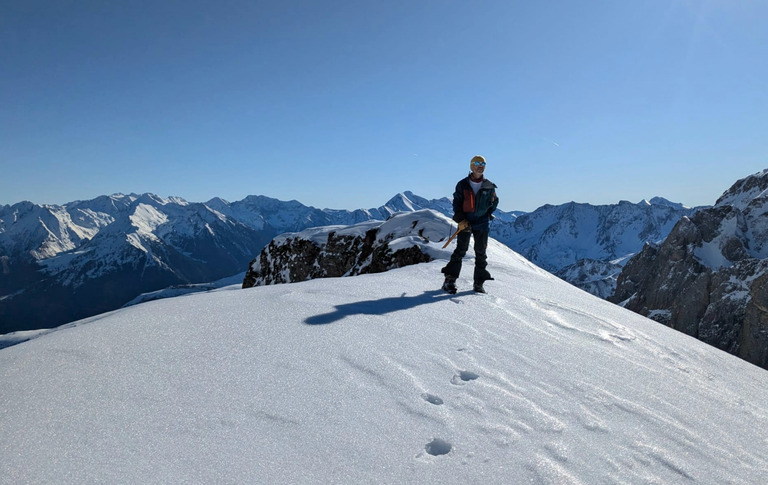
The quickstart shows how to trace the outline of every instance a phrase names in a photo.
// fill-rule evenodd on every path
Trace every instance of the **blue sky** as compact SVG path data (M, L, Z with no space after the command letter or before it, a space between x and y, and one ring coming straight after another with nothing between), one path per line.
M573 201L602 204L660 196L690 205L710 204L736 180L768 167L768 3L763 0L529 1L410 0L306 1L28 1L0 1L0 205L29 200L38 203L63 203L113 193L148 192L202 202L216 196L235 201L255 193L323 208L353 209L379 206L398 192L409 190L428 198L448 197L475 153L488 158L487 176L499 186L500 209L530 211L542 205Z

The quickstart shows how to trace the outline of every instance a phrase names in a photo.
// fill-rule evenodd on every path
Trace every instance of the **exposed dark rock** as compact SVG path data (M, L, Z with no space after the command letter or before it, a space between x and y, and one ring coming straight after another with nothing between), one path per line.
M646 245L641 252L629 261L618 278L616 292L610 300L762 367L768 368L768 293L765 284L768 280L768 258L765 250L768 221L765 193L768 188L768 170L739 181L721 197L715 207L701 210L690 217L682 218L661 245Z
M243 281L243 288L258 286L302 281L319 278L349 276L371 273L378 273L397 268L429 261L433 259L424 249L425 245L415 242L411 245L393 250L390 244L393 240L407 237L426 243L435 238L433 230L430 235L422 222L433 223L438 221L447 227L451 222L432 211L419 211L414 213L397 214L387 222L368 224L356 234L354 230L339 234L329 227L326 237L319 237L317 228L310 233L300 233L285 235L270 242L251 263ZM402 220L409 222L404 227Z

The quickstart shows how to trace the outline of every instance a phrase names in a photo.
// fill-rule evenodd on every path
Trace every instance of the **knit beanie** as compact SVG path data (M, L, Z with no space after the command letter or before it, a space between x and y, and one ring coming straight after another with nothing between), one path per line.
M483 156L477 155L472 158L470 163L472 164L477 161L478 162L486 162L485 158Z

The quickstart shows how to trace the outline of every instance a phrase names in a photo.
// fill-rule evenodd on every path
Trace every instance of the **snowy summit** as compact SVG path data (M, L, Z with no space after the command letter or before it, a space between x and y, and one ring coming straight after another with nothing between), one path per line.
M5 483L499 483L712 483L757 484L768 480L768 373L754 366L650 320L592 296L535 267L505 246L491 241L489 295L474 294L466 267L456 296L440 293L442 259L381 273L244 289L233 286L213 292L145 303L71 324L29 341L0 350L0 479ZM443 242L422 242L436 252Z

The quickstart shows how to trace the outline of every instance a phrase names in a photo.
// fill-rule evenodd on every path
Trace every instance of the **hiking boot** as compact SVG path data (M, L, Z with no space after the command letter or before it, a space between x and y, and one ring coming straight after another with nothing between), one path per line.
M473 288L474 291L478 293L486 293L486 291L484 288L482 283L474 283Z
M443 290L449 293L454 294L457 292L456 279L457 278L451 277L446 277L444 283L442 287Z

